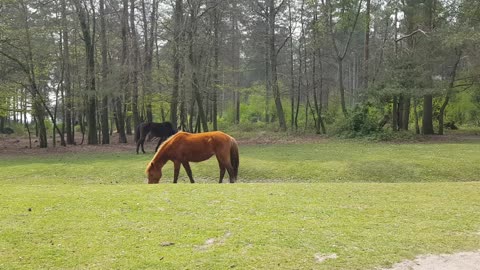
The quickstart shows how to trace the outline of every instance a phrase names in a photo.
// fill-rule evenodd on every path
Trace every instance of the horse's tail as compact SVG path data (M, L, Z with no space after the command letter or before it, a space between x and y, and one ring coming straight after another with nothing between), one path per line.
M231 164L233 168L233 176L234 180L236 180L238 175L239 161L239 154L237 142L232 138L231 140L230 157Z

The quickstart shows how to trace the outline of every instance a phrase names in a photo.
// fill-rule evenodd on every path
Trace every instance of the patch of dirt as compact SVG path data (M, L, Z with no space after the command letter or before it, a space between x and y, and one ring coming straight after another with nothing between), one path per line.
M53 142L51 136L48 141L48 148L45 149L39 148L39 144L36 138L32 138L32 148L29 148L29 140L27 136L19 137L14 134L8 135L0 134L0 157L5 156L25 155L34 156L39 156L51 154L76 153L105 153L128 152L134 154L136 150L136 145L132 135L127 135L127 143L118 143L118 134L113 134L110 139L111 144L103 145L87 145L87 138L81 145L81 134L77 133L75 136L77 145L69 145L66 147L62 147L57 136L56 147L53 147ZM241 133L239 137L234 136L240 145L258 145L281 144L322 143L325 143L331 140L325 136L313 134L297 134L275 133L260 131L259 132ZM472 134L454 134L452 135L440 135L422 136L416 141L399 141L383 142L386 143L438 143L480 141L480 135ZM158 138L155 138L150 141L146 141L144 147L145 151L150 155L154 155L154 150L158 142Z
M53 141L51 137L48 140L48 148L39 148L39 143L36 138L32 138L32 148L29 148L30 143L28 137L21 137L9 135L0 135L0 156L4 156L27 155L32 156L53 154L74 153L86 153L97 152L95 153L103 152L107 153L112 152L128 152L135 153L136 146L133 139L133 136L127 136L128 144L122 144L118 143L118 135L115 134L111 136L111 144L105 145L87 145L86 138L85 139L84 144L80 144L81 140L81 134L76 134L76 145L68 145L64 147L60 145L60 142L57 137L56 147L53 147ZM152 154L157 142L152 141L152 142L145 143L145 150Z
M338 258L337 254L334 253L330 254L324 254L318 253L314 255L315 259L317 263L321 263L325 261L326 260L330 259L334 259Z
M476 252L463 252L452 254L429 255L425 255L419 256L413 260L408 260L398 263L394 265L390 268L384 268L381 270L480 270L480 251Z
M29 140L27 136L19 137L14 135L6 135L0 134L0 156L11 156L20 155L39 156L51 154L76 153L108 153L125 152L136 153L136 145L132 134L127 136L127 143L118 143L118 134L113 134L110 139L110 144L102 145L88 145L86 139L81 145L81 134L76 134L76 145L68 145L65 147L61 146L57 136L56 147L53 147L53 141L50 135L48 142L48 148L39 148L39 143L36 138L32 138L32 148L29 148ZM250 137L238 138L237 142L241 145L274 144L288 144L324 142L328 140L324 137L316 135L300 135L290 136L279 134L275 137L260 132ZM144 148L147 154L152 155L159 139L155 138L150 141L145 141Z
M206 240L204 244L196 247L199 250L206 250L211 247L217 245L222 245L231 235L231 233L230 232L226 232L222 237L216 238L210 238Z

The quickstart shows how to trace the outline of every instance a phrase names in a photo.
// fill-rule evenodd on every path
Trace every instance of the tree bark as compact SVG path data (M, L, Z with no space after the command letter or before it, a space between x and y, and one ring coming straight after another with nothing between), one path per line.
M271 85L275 103L276 110L279 122L279 126L282 131L286 131L287 128L281 99L280 91L278 83L277 64L277 55L275 39L275 22L277 13L280 7L275 7L275 0L269 0L268 5L269 11L268 16L269 36L268 34L269 42L269 47L270 81Z
M217 102L220 82L219 77L219 72L220 72L219 68L220 46L220 38L219 36L221 16L221 12L218 6L215 7L214 18L214 59L213 82L212 105L212 114L213 130L218 130L217 117L218 106Z
M121 93L117 93L115 100L115 115L116 119L117 131L119 135L119 143L127 143L127 139L126 135L125 124L124 106L123 101L122 94L125 94L128 90L129 79L128 64L128 6L128 0L123 0L122 21L121 33L122 37L122 52L121 56L122 68L122 72L123 76L120 80L120 84L119 89L122 89Z
M203 105L203 100L200 89L200 82L198 76L199 65L200 59L199 61L200 56L196 53L194 49L195 41L195 37L197 33L197 20L198 12L197 7L191 5L190 10L190 28L188 32L189 55L188 57L192 72L191 77L191 84L193 92L193 96L197 104L198 111L198 115L204 132L208 132L208 125L205 112Z
M66 8L66 0L61 0L62 26L63 48L63 62L64 70L63 85L65 94L64 97L65 117L64 122L65 122L66 144L74 144L74 125L72 125L73 120L72 113L73 109L72 94L72 89L71 70L71 66L69 46L69 36L67 15Z
M101 70L103 88L102 101L101 119L102 139L102 144L109 144L110 142L109 126L108 117L108 91L106 91L106 84L108 76L108 67L107 56L108 52L107 45L106 29L105 8L105 4L104 0L100 0L99 4L100 6L100 25L101 29L100 34L101 52L102 62L102 72Z
M177 128L177 117L178 101L180 85L180 78L181 68L180 64L181 60L181 38L182 34L183 12L183 0L175 0L174 21L174 30L173 59L174 65L173 63L174 80L173 84L171 101L170 114L170 120L173 126Z
M75 5L81 28L85 47L86 59L86 90L87 98L88 140L88 144L98 144L96 120L96 91L95 68L95 60L94 43L93 36L91 32L89 24L88 25L87 15L79 0L73 0Z
M138 85L139 61L140 61L139 57L140 51L139 49L137 33L135 23L135 0L130 0L130 29L132 42L131 63L131 70L132 92L132 101L131 108L132 106L133 125L135 132L137 127L140 123L140 117L138 107L138 100L139 96Z
M363 75L363 91L367 91L369 82L369 52L370 30L370 0L366 0L366 6L365 17L366 15L365 24L365 31L364 52L364 59L363 68L364 66Z
M444 121L445 111L449 103L449 101L451 97L454 93L455 82L457 75L457 71L460 60L461 59L462 51L456 48L455 50L456 54L456 60L451 72L450 76L450 80L444 100L440 108L439 113L438 119L439 121L439 130L438 134L440 135L444 135Z

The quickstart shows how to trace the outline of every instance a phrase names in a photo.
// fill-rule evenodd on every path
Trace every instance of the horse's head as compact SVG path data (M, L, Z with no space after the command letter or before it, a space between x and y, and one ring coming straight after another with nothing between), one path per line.
M148 184L158 184L162 176L162 173L161 166L157 164L156 166L153 162L150 162L148 166L147 165L146 173L148 177Z

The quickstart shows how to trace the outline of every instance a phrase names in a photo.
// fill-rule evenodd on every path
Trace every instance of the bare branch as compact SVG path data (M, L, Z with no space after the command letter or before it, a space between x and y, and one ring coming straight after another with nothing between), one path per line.
M0 51L0 54L4 56L14 62L18 64L21 69L27 74L29 74L30 73L28 67L18 59L8 54L3 51Z
M362 0L359 0L357 12L355 18L354 24L349 35L349 37L347 41L347 43L345 47L342 55L341 58L342 59L344 58L347 52L352 39L352 36L357 24L361 8L362 4Z
M277 57L278 55L282 49L286 44L287 42L291 37L290 34L283 42L279 48L278 49L276 53Z
M274 12L275 16L277 15L281 8L286 2L286 0L282 0L282 2L275 8Z
M418 29L416 30L411 33L401 37L395 40L395 42L398 42L406 38L408 38L418 33L421 33L428 37L428 34L424 31L422 29Z

